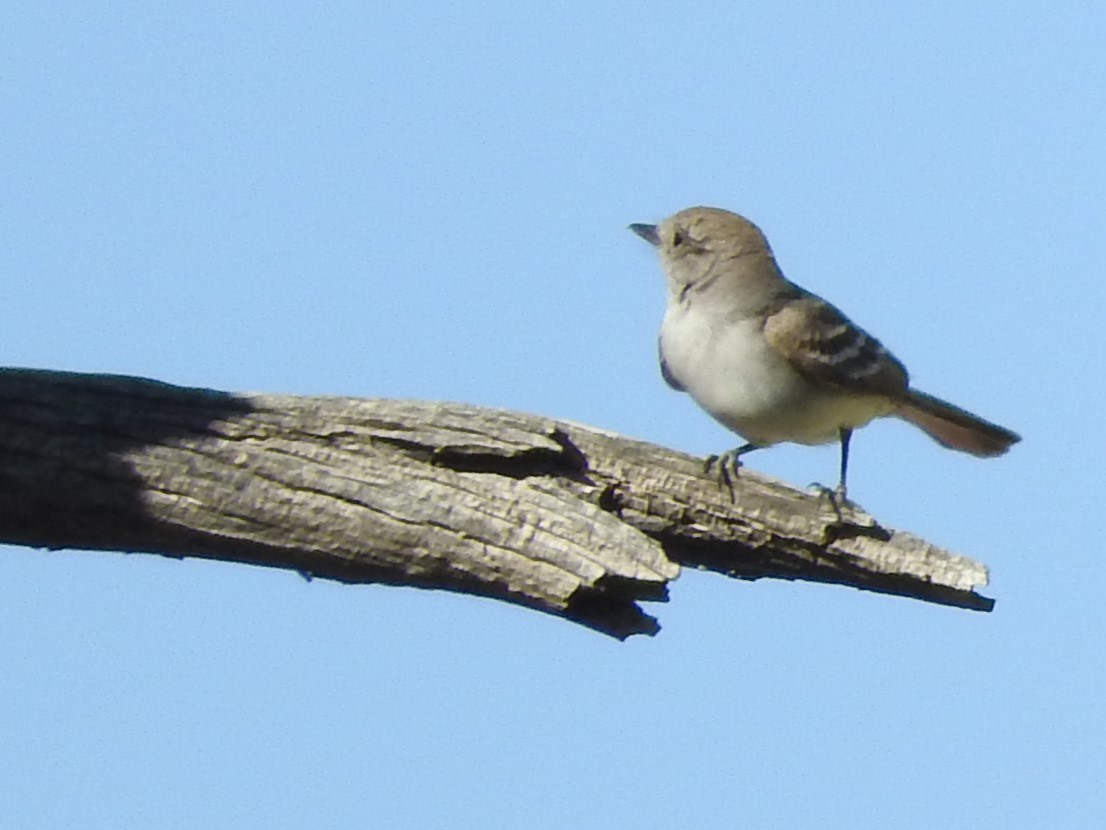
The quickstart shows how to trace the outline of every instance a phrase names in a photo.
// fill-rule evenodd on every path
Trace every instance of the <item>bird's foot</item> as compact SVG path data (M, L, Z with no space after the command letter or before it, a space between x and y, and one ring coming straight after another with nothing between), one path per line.
M704 473L709 476L717 476L719 483L728 489L732 501L736 499L733 483L739 476L739 471L742 465L740 460L741 456L757 448L757 445L747 444L720 454L708 456L704 464Z
M732 479L737 478L741 465L739 452L735 449L724 453L711 455L707 457L703 466L703 470L706 475L718 478L720 482L728 486L732 486Z
M861 506L848 498L845 485L839 483L836 487L831 488L817 482L813 482L807 487L816 491L819 497L827 500L839 519L844 519L841 515L842 509L864 513L866 512Z

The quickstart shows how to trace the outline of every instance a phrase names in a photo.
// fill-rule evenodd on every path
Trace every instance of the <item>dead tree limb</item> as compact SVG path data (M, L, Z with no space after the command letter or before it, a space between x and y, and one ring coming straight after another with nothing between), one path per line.
M978 610L991 610L992 601L974 592L988 581L985 567L902 532L885 529L864 513L838 509L824 496L797 490L744 470L731 492L703 474L701 459L577 424L542 417L456 404L349 398L232 394L125 377L6 369L0 371L0 541L25 546L111 550L209 558L278 567L351 583L373 582L444 589L503 599L565 617L617 637L656 632L657 624L636 603L663 599L681 564L745 579L768 577L829 582Z

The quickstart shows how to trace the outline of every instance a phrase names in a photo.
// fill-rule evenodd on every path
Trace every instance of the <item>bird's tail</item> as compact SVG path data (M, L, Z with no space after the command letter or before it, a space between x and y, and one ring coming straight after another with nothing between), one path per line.
M894 414L920 428L941 445L981 457L991 457L1003 454L1014 444L1022 439L1013 432L976 416L954 405L933 396L911 389L899 403Z

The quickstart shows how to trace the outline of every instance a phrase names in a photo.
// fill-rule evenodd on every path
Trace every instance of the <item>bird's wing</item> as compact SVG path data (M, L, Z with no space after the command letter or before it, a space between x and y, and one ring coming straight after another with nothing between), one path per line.
M676 379L669 368L664 354L662 345L658 337L658 355L660 371L665 382L673 389L677 391L685 391L685 387Z
M874 338L853 323L835 307L812 295L789 299L766 317L763 333L772 348L785 357L794 368L813 382L847 391L872 393L898 398L904 394L909 382L905 367Z

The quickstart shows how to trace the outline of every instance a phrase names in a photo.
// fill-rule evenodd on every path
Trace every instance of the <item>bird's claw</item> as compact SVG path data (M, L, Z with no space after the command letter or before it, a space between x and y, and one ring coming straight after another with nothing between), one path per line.
M865 512L862 507L847 497L846 487L841 483L832 488L826 486L818 482L812 482L809 487L817 492L818 496L826 499L834 511L841 517L841 512L843 508L853 511Z
M704 473L709 476L717 476L720 484L726 487L730 494L731 501L735 501L734 481L739 477L739 471L742 465L740 459L742 455L757 448L755 445L748 444L719 454L708 456L704 464Z
M740 458L740 453L737 448L723 453L708 456L704 464L704 473L709 476L717 476L720 482L732 488L732 480L738 477L741 465Z

